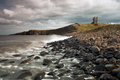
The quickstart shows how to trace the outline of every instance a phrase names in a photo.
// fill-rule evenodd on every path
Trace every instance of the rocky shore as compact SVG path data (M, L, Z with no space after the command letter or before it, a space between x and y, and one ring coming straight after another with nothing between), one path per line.
M49 43L43 47L41 47L41 51L37 54L32 53L31 55L29 54L21 54L11 55L15 58L17 57L18 59L11 59L13 60L5 59L1 59L0 62L1 67L0 72L0 79L3 80L50 80L120 80L120 31L115 31L111 32L102 32L88 33L84 33L73 35L74 37L61 41L57 41L55 42Z

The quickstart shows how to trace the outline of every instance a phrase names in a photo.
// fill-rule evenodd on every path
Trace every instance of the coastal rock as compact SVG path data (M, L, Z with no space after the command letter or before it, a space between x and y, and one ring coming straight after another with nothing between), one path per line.
M78 77L74 80L85 80L84 77L80 77L82 76Z
M63 77L59 80L75 80L71 77Z
M120 80L120 72L117 74L117 78Z
M32 59L28 59L23 61L19 64L24 64L30 62L31 60Z
M105 66L106 70L111 71L116 68L115 67L113 64L106 64Z
M116 51L115 46L109 46L104 50L111 51L115 51L115 49Z
M44 56L48 54L48 53L44 51L43 51L39 53L41 54L39 55Z
M112 75L116 75L120 72L120 68L116 68L118 69L113 69L112 71Z
M42 80L45 76L45 72L41 72L39 73L35 76L34 80Z
M37 56L34 58L35 60L40 59L40 58L41 57Z
M93 52L91 53L96 53L100 52L100 48L97 46L93 46L89 49Z
M104 64L100 64L95 66L95 71L104 71L105 69L105 65Z
M108 79L112 77L112 76L106 73L107 74L103 74L100 76L100 80L110 80Z
M21 71L24 72L20 74L17 78L18 79L24 79L25 77L32 76L32 73L29 71Z
M17 57L21 57L21 54L15 54L12 56Z
M44 59L43 64L44 65L50 65L48 64L52 63L52 61L48 59Z
M73 75L77 75L84 74L84 71L82 70L77 70L73 72Z
M59 64L55 67L57 68L61 68L64 67L64 64Z

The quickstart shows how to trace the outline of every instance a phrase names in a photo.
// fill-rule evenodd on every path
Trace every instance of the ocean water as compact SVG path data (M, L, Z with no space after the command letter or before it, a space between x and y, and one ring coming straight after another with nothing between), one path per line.
M39 72L44 71L45 73L45 78L42 80L55 80L50 76L46 74L51 71L55 71L57 75L58 74L61 72L56 68L55 69L56 64L54 64L55 61L53 60L56 60L62 57L65 54L60 53L55 55L53 54L56 53L51 51L52 47L46 49L42 47L45 46L49 47L45 44L47 43L55 41L63 40L69 38L68 36L52 35L7 35L9 36L5 35L7 36L0 36L0 80L18 80L17 77L25 70L29 70L32 74L32 76L29 76L24 79L20 79L23 80L34 80L36 74L37 75ZM74 62L70 62L72 60L66 59L60 62L64 63L65 67L69 69L70 64ZM52 60L53 63L48 66L44 66L43 64L43 60L45 59L49 59ZM41 51L45 51L49 53L48 55L44 56L40 56L40 52L43 52ZM23 64L20 63L23 61L28 59L31 59L31 61L27 63ZM34 58L39 55L40 59L36 60ZM69 74L68 74L64 76L69 76ZM79 61L74 61L77 62ZM58 78L60 78L59 76ZM57 80L59 79L55 79ZM33 55L35 56L32 56ZM33 57L30 57L31 56Z
M63 40L70 37L66 36L56 35L0 35L0 57L5 56L9 57L8 56L13 54L26 53L24 52L29 53L31 52L29 51L35 51L39 49L40 51L40 48L44 46L47 43L55 41Z

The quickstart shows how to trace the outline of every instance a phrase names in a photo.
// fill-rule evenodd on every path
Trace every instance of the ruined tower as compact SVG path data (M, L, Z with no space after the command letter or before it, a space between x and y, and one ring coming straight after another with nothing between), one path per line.
M93 17L93 22L90 24L98 25L98 17Z

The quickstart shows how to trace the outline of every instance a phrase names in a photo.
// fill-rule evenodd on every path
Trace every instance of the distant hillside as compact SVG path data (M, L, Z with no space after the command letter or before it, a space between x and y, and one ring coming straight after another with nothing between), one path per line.
M77 23L64 27L58 29L48 30L31 30L18 33L14 34L17 35L45 35L54 34L61 35L70 34L82 32L92 32L100 31L104 31L108 30L106 31L116 30L120 30L120 25L115 25L100 23L99 22L97 26L96 26L93 24L82 24Z
M108 25L97 28L96 28L92 30L86 31L89 32L98 32L101 31L99 32L111 31L115 31L119 30L120 32L120 24L115 24L113 25Z

